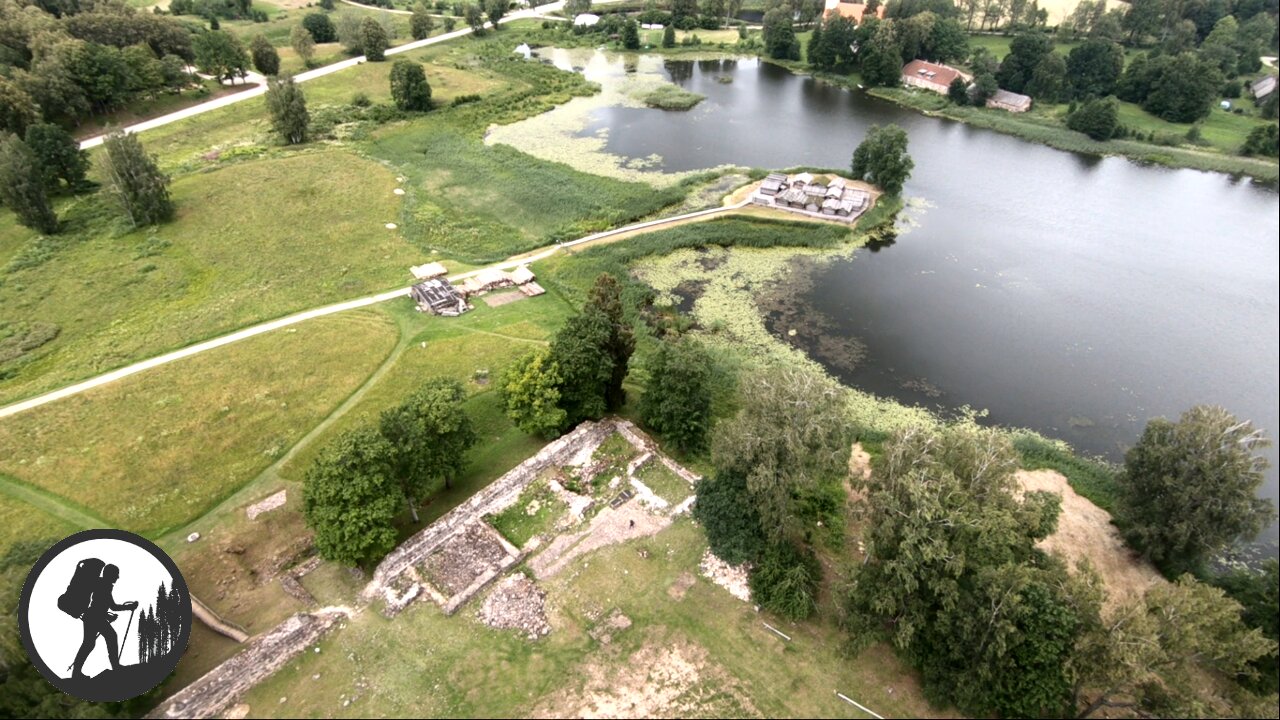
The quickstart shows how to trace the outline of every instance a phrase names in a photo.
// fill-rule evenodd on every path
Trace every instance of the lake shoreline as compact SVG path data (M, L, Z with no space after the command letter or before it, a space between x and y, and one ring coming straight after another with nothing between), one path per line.
M796 75L805 76L853 91L860 90L870 96L888 101L926 116L950 120L1016 137L1062 151L1102 157L1122 157L1139 163L1156 165L1173 169L1189 169L1249 178L1270 187L1280 185L1280 164L1274 164L1252 157L1228 155L1121 139L1095 141L1082 134L1062 127L1034 122L1012 113L997 113L984 109L956 106L943 96L925 91L914 91L899 87L862 88L848 76L819 72L806 65L775 60L758 54L760 60L783 68Z

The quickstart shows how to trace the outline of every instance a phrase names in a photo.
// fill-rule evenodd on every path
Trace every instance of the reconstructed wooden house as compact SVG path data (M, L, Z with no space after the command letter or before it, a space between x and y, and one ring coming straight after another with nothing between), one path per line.
M767 196L774 196L787 188L787 178L785 174L777 173L770 173L762 183L760 189L760 193Z
M453 317L458 316L470 309L464 297L446 280L442 278L434 278L413 285L410 290L410 295L416 302L420 311L432 313L438 315Z

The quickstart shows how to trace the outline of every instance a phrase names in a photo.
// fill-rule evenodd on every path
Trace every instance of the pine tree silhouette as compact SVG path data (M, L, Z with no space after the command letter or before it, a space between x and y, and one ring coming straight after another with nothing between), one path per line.
M167 589L163 582L158 589L155 602L151 608L143 610L138 622L138 646L139 662L143 664L166 656L173 652L176 644L181 637L182 605L180 594L176 587Z

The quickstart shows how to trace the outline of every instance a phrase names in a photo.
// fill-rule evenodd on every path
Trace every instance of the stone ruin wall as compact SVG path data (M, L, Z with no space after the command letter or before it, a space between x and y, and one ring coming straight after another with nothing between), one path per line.
M402 544L382 561L361 595L361 601L366 604L381 597L388 600L393 612L406 606L414 597L395 598L396 581L470 523L494 512L499 512L517 501L521 493L547 467L564 465L583 448L597 446L615 431L622 432L633 442L635 427L626 421L607 419L597 422L584 422L484 488ZM161 703L145 717L152 718L212 718L223 712L245 693L316 642L340 620L352 615L346 608L331 608L292 616L268 632L250 639L246 648Z

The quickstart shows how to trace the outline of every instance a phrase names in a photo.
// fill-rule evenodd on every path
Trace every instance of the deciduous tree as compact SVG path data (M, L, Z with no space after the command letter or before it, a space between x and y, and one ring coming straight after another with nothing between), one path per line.
M424 3L420 2L414 6L410 20L410 28L412 37L416 40L421 40L429 37L435 26L435 20L427 7Z
M614 359L608 348L614 330L610 318L602 309L588 302L582 312L568 319L552 339L550 346L551 358L558 367L562 380L560 388L560 407L565 411L567 425L572 426L586 419L600 418L608 409L607 395L615 372Z
M622 302L622 287L613 274L601 273L588 294L587 305L599 309L609 321L609 335L604 347L610 358L612 370L605 395L607 410L612 411L620 409L625 403L625 392L623 384L628 372L629 361L635 347L633 332L625 317Z
M1066 124L1069 129L1086 134L1092 139L1102 141L1108 140L1114 136L1119 125L1118 114L1118 104L1114 98L1087 99L1066 117Z
M172 219L174 209L168 190L169 178L160 171L153 157L147 154L136 135L114 130L107 135L103 144L104 152L101 166L105 184L104 190L116 200L132 227L158 223Z
M1066 61L1066 76L1073 95L1078 98L1103 97L1113 94L1124 67L1124 52L1119 44L1103 38L1091 38L1071 50Z
M1251 538L1276 516L1271 503L1256 496L1268 464L1261 451L1271 444L1249 421L1240 421L1221 407L1197 406L1184 413L1176 423L1159 417L1150 421L1137 444L1126 453L1121 482L1123 494L1120 519L1127 541L1171 577L1200 567L1212 556L1239 538Z
M800 60L800 50L793 26L793 18L791 10L777 7L764 14L762 35L766 51L771 58Z
M1025 86L1031 79L1036 68L1046 55L1053 52L1053 41L1048 35L1038 31L1030 31L1015 35L1010 44L1010 51L1002 60L995 77L1000 87L1013 92L1020 93L1024 92Z
M801 368L771 367L743 379L739 399L741 410L732 418L720 422L716 427L712 445L713 463L720 474L745 478L751 498L761 517L763 530L772 542L803 541L806 531L797 506L797 498L813 491L825 481L846 473L850 448L848 426L843 414L843 404L839 387L823 376Z
M859 62L863 79L870 85L890 87L900 84L902 75L901 46L898 42L894 30L894 21L886 20L878 23L868 42L861 46L859 53Z
M852 162L852 173L854 177L871 182L889 195L899 195L915 164L907 152L908 140L906 132L896 125L881 127L873 125L855 151Z
M13 211L21 224L44 234L56 233L59 226L57 218L48 200L44 174L34 153L19 137L6 133L0 140L0 200Z
M492 26L495 31L499 29L499 22L506 14L508 7L508 0L485 0L485 13Z
M638 23L633 19L629 19L623 24L622 38L623 48L630 50L638 50L641 46Z
M642 421L684 453L695 453L705 448L712 418L712 402L711 393L712 367L711 358L703 347L694 340L663 340L647 362L648 378L638 408Z
M1049 103L1058 103L1067 99L1068 93L1066 61L1056 53L1048 53L1036 67L1030 80L1025 87L1025 93L1038 100Z
M79 148L78 144L64 128L51 123L35 123L26 129L25 142L34 154L41 169L46 189L56 189L61 181L71 190L76 190L84 185L86 173L89 165L88 154Z
M301 24L311 35L315 43L329 43L338 41L336 29L328 15L322 12L313 12L304 16Z
M395 546L396 534L393 522L405 497L392 472L393 447L373 427L367 427L343 433L325 449L306 472L303 484L303 511L307 524L315 534L315 545L322 558L352 566L379 559Z
M310 31L302 25L295 25L290 32L290 44L295 52L308 68L311 65L315 50L315 41Z
M198 35L194 43L196 63L201 70L222 80L234 80L245 76L249 63L248 55L237 37L225 31L214 30Z
M389 45L389 39L386 31L380 23L373 17L365 17L361 23L360 29L361 47L364 55L369 61L380 62L385 60L385 52Z
M563 381L558 365L553 361L549 350L544 349L528 353L513 363L500 377L499 391L503 399L507 416L524 432L552 438L565 429L568 417L566 411L560 407L560 387Z
M258 72L269 76L279 74L280 60L278 53L267 38L261 34L257 34L250 43L250 49L253 65Z
M420 62L403 59L394 61L390 75L390 86L392 98L399 109L410 111L423 112L431 109L431 88L426 78L424 68Z
M478 438L463 405L467 394L460 383L453 379L437 378L428 381L399 405L383 412L380 417L379 430L391 449L390 463L394 477L398 480L414 520L418 522L417 503L442 488L450 489L452 480L465 466L467 453Z
M295 82L291 75L269 78L265 100L273 128L286 144L298 144L306 142L310 118L302 89Z

